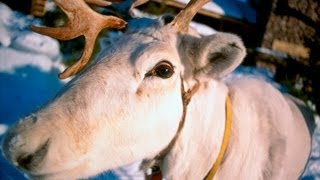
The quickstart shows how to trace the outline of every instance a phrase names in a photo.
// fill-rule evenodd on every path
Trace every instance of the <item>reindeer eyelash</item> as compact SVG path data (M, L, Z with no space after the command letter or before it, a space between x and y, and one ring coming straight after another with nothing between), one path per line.
M145 78L147 77L154 76L159 77L163 79L167 79L171 77L174 73L174 66L168 61L165 60L158 63L154 66L152 70L151 70L145 74Z

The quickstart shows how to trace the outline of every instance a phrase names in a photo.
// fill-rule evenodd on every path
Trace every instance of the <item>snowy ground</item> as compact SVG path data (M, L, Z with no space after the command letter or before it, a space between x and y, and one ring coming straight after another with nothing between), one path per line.
M256 23L256 12L250 3L249 0L214 0L214 1L207 3L203 8L218 14L244 20L249 22L252 23ZM177 1L186 4L190 1L188 0L175 0Z
M65 83L57 79L57 75L64 67L61 63L62 55L60 54L58 42L50 38L36 34L30 31L27 26L29 24L37 24L38 21L23 15L17 12L13 12L6 6L0 2L0 140L8 127L20 118L33 111L51 99ZM313 134L313 148L309 163L302 179L307 180L320 179L320 121L318 117L317 122L317 126ZM0 179L25 179L25 177L10 165L0 155ZM237 69L235 73L238 75L248 74L258 76L270 82L273 82L273 77L271 73L262 69L242 67ZM105 179L117 179L122 175L132 173L125 169L119 169L114 173L105 174L99 177ZM196 28L209 34L215 31L211 29L206 31L207 27L203 27L193 23ZM137 169L137 164L133 164L131 170ZM279 88L283 90L282 86L275 84Z

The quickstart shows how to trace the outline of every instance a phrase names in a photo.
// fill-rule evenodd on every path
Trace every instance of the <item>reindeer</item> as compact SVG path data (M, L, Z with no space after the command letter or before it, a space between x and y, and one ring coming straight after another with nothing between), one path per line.
M4 156L15 166L35 179L71 179L91 177L107 170L139 161L143 161L143 167L149 167L156 161L165 179L298 179L307 162L311 144L310 136L303 116L293 101L264 81L249 77L235 78L224 78L234 70L242 61L246 54L246 50L240 38L235 35L219 32L213 35L202 37L189 34L189 23L198 10L210 0L193 0L173 19L162 17L142 29L127 30L117 42L108 49L103 49L104 56L83 69L90 57L95 39L102 28L122 28L126 25L122 19L111 16L103 16L90 9L83 0L54 0L65 11L70 20L67 26L58 28L32 27L36 31L65 41L84 34L86 41L85 50L79 61L59 75L62 79L80 72L51 102L14 125L7 133L3 141ZM101 0L90 0L91 3L101 4Z

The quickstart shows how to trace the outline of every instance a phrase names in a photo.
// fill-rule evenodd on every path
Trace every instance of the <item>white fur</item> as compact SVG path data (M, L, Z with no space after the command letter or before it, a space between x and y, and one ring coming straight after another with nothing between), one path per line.
M17 158L24 154L33 154L48 141L47 152L42 159L35 162L31 170L25 171L32 177L48 179L65 179L86 178L110 169L154 157L169 144L177 132L183 109L180 87L182 77L187 90L192 88L196 80L200 82L200 89L192 98L188 107L184 126L174 146L160 165L165 179L202 179L207 174L218 155L223 137L225 124L225 100L228 95L231 97L233 114L231 139L223 162L216 175L216 179L261 179L265 178L282 179L293 179L299 176L306 162L310 147L310 138L301 114L297 111L292 115L292 108L281 94L265 83L255 80L236 80L225 83L216 79L221 77L215 73L229 74L242 60L246 52L238 37L220 34L210 37L213 42L198 38L181 38L169 25L158 29L148 29L138 32L131 32L120 39L117 44L105 52L105 57L96 62L68 84L62 92L49 104L11 128L4 140L4 151L7 159L18 166ZM155 76L145 77L146 73L162 60L170 61L174 67L174 75L166 80ZM222 59L207 61L208 53L222 53ZM203 46L202 41L206 43L206 52L193 52ZM201 57L201 67L197 63L197 57ZM180 43L192 43L197 42L191 45L183 44L184 49Z

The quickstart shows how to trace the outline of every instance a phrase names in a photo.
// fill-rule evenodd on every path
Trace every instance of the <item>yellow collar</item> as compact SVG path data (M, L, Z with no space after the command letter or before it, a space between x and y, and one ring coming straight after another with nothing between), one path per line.
M216 173L220 165L224 155L226 151L230 136L231 131L232 113L231 108L231 104L229 96L227 96L226 101L226 119L225 130L223 139L219 154L218 155L218 156L210 171L205 179L206 180L212 180Z

